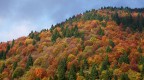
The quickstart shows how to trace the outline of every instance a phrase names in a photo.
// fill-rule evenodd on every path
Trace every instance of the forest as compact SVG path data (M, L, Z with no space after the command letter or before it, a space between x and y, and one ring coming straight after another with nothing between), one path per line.
M144 78L144 8L137 8L133 9L126 7L103 7L99 10L94 9L75 15L64 21L55 25L52 25L50 29L44 29L39 32L35 31L31 31L29 35L25 37L23 36L17 39L11 41L5 42L0 42L0 80L143 80Z

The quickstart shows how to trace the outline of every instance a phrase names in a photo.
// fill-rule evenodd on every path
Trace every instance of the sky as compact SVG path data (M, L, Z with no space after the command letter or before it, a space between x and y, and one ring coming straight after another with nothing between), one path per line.
M135 8L140 8L144 7L144 0L70 0L72 1L68 0L0 0L0 42L4 42L9 41L13 39L16 39L22 36L27 36L32 30L35 31L39 31L43 29L49 29L53 23L54 24L59 23L66 20L68 18L79 13L82 13L86 11L86 10L97 9L98 9L105 6L115 6L119 7L121 6Z

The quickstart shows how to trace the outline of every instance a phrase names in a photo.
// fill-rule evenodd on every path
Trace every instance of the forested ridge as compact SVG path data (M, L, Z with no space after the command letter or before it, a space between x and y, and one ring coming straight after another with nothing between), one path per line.
M31 33L26 37L21 37L15 40L0 43L0 80L143 80L144 78L144 8L137 8L133 9L126 7L103 7L97 10L93 9L73 16L63 22L59 23L55 25L52 25L50 29L44 29L39 32L35 31L31 31Z

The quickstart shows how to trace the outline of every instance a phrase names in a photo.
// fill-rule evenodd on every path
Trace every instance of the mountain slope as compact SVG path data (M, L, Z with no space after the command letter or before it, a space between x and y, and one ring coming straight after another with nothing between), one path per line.
M6 79L10 80L14 79L19 80L77 80L89 80L102 79L106 80L110 79L115 80L119 79L122 80L138 80L143 79L144 75L144 33L143 29L144 27L144 12L143 14L144 9L116 8L108 7L104 7L104 8L97 10L86 11L85 13L74 16L63 22L51 27L49 30L45 29L40 32L32 32L26 37L22 37L16 40L11 41L6 43L4 42L0 44L0 80Z

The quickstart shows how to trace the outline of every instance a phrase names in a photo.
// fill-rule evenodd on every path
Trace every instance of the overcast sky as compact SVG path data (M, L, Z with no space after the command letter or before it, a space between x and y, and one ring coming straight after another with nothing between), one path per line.
M41 29L45 29L50 28L51 25L54 24L61 22L75 14L81 13L87 10L95 9L99 9L100 7L107 6L127 6L133 8L139 8L144 7L144 0L0 0L0 42L3 41L8 41L23 36L27 36L31 31L32 30L40 31Z

